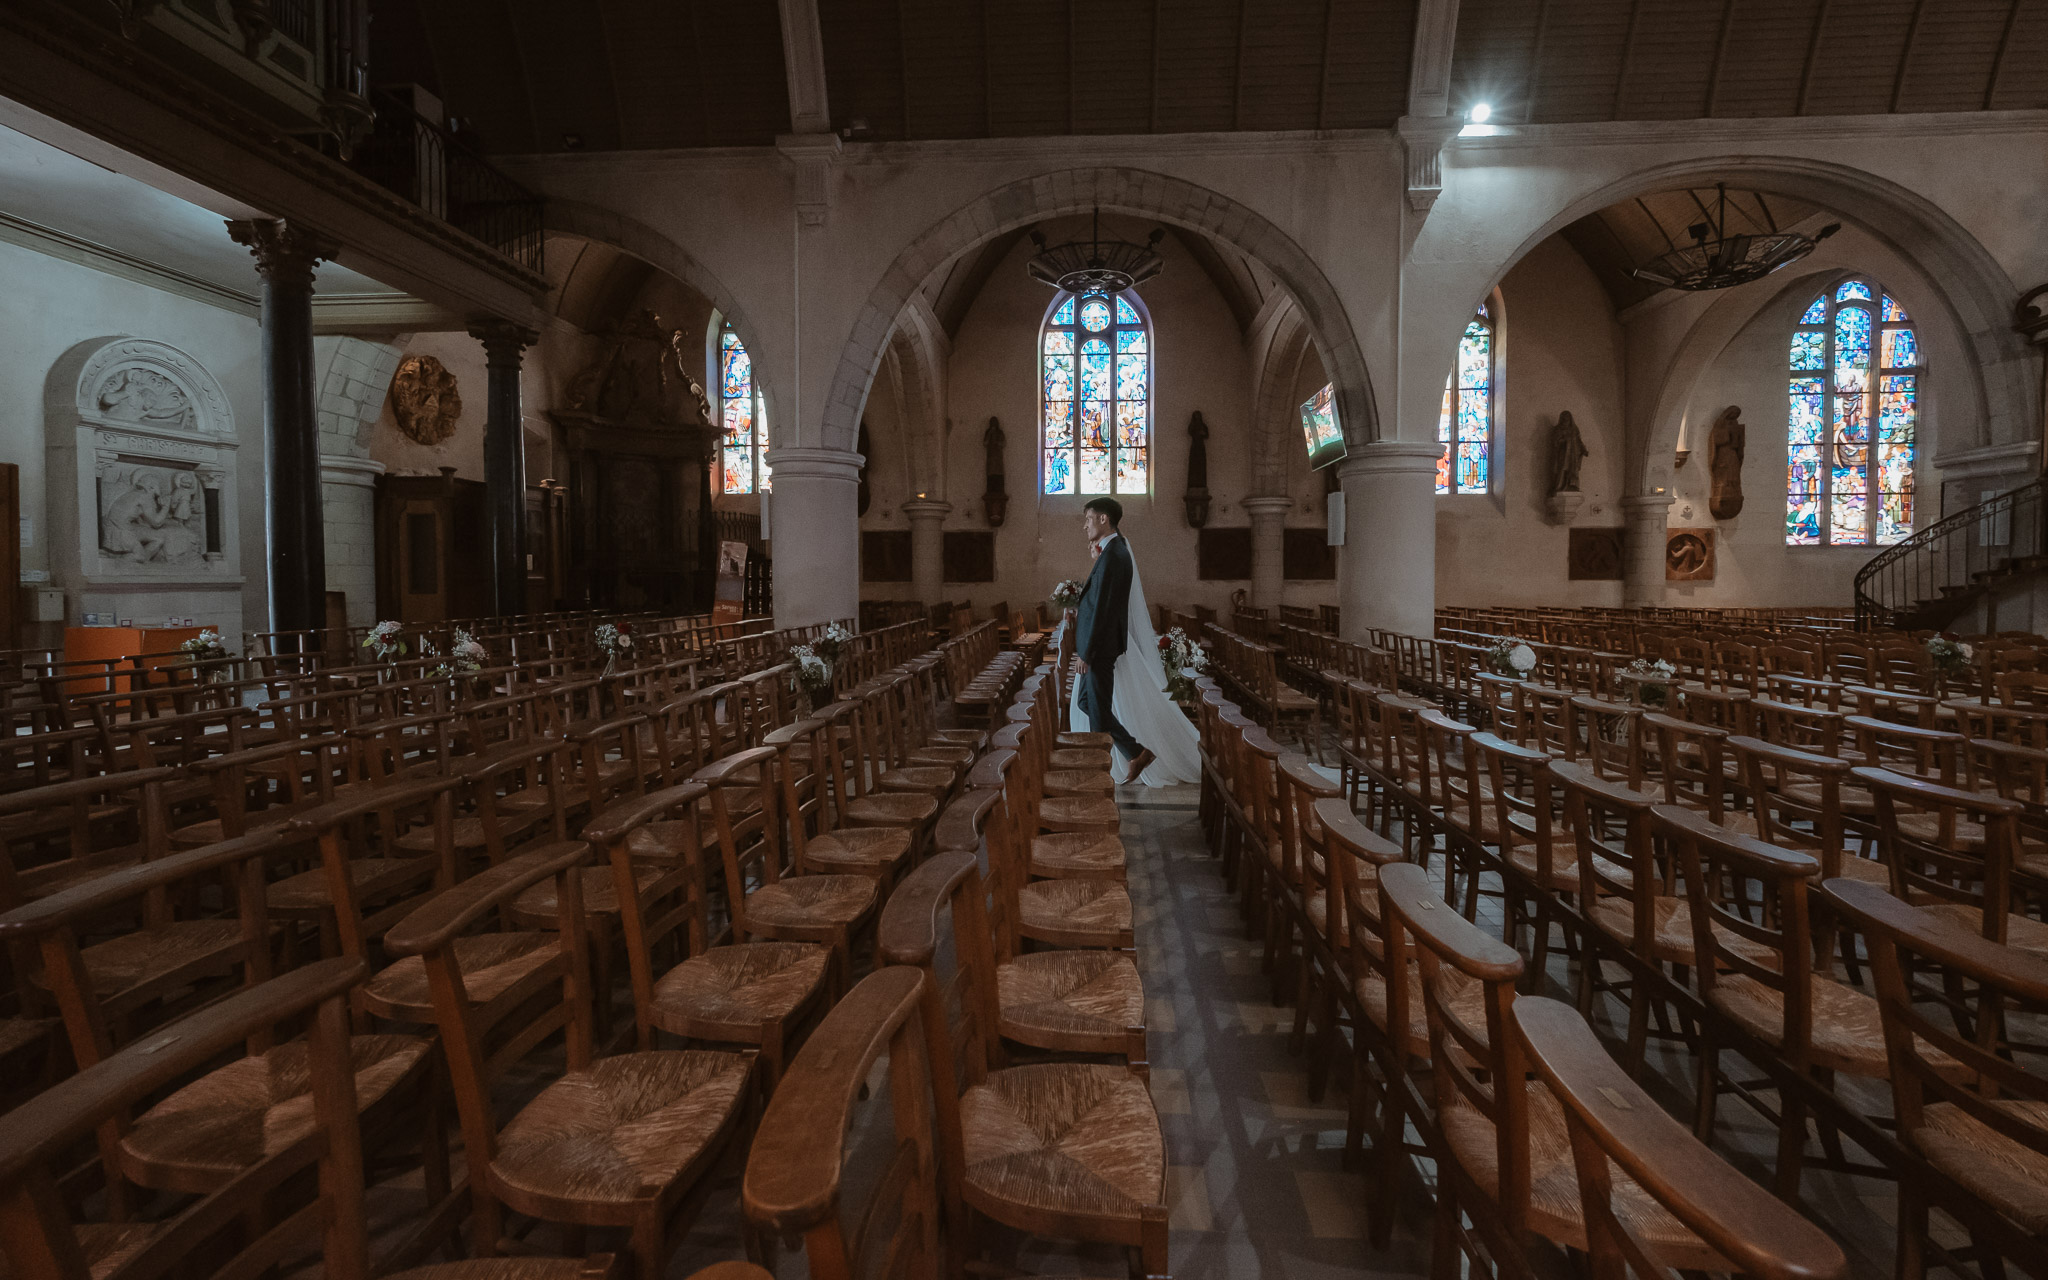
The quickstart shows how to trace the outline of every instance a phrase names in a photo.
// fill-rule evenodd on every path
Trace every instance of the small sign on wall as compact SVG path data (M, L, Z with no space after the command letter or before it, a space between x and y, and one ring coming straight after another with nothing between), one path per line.
M1327 546L1345 546L1345 495L1339 491L1328 494L1326 498L1327 533Z

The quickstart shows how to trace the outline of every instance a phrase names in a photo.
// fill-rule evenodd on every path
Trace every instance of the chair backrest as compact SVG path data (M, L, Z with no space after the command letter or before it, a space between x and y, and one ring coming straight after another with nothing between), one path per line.
M2017 822L2022 805L1984 792L1958 790L1924 779L1866 766L1854 769L1851 776L1870 791L1874 798L1880 850L1891 877L1891 890L1903 900L1917 904L1958 904L1980 912L1983 937L2005 941L2013 902L2011 878L2018 854ZM1980 839L1965 838L1980 832Z
M1869 883L1837 878L1822 885L1824 898L1866 938L1883 1022L1899 1135L1906 1141L1925 1124L1927 1107L1945 1103L1997 1134L2028 1149L2036 1159L2048 1158L2048 1126L2039 1119L2048 1102L2048 1079L2017 1064L2002 1037L2007 1029L2006 1011L2048 1005L2048 959L1973 934L1959 923L1925 912ZM1945 974L1951 999L1928 1001L1917 989L1915 975Z
M1656 779L1661 782L1665 803L1698 808L1718 823L1724 811L1729 790L1741 790L1740 782L1730 778L1724 769L1726 730L1675 718L1656 712L1645 712L1638 723L1642 732L1656 743Z
M1524 964L1516 950L1468 921L1443 901L1421 866L1405 863L1382 868L1378 882L1384 918L1412 940L1430 1039L1430 1053L1439 1126L1451 1125L1450 1111L1467 1108L1493 1126L1496 1135L1497 1205L1505 1241L1519 1241L1527 1217L1530 1186L1529 1120L1525 1090L1517 1087L1526 1075L1519 1048L1509 1036L1506 1021ZM1469 990L1481 986L1479 1024L1469 1020Z
M107 1273L113 1276L181 1274L264 1275L303 1249L307 1232L319 1232L325 1273L339 1280L365 1280L371 1271L362 1194L364 1175L345 997L368 973L359 959L339 958L316 963L234 995L179 1022L176 1031L153 1035L51 1086L30 1106L13 1111L0 1135L0 1245L13 1277L84 1280L92 1275L71 1208L88 1189L72 1171L74 1146L106 1122L208 1066L222 1053L279 1023L305 1019L315 1126L306 1138L260 1156L250 1167L218 1189L198 1196L152 1230L133 1220L108 1229L143 1238ZM279 1190L309 1169L317 1170L318 1194L270 1231L247 1232L245 1226L273 1210Z
M1661 854L1676 863L1686 886L1700 994L1711 1006L1732 978L1774 992L1782 1003L1784 1031L1779 1051L1796 1069L1804 1069L1811 1052L1813 932L1807 908L1808 888L1819 879L1820 863L1806 854L1779 848L1718 825L1696 810L1661 804L1651 810L1651 828Z
M1830 1237L1716 1155L1662 1108L1607 1052L1585 1020L1572 1007L1548 998L1524 997L1510 1009L1514 1041L1562 1107L1569 1130L1587 1233L1591 1275L1602 1280L1668 1275L1667 1267L1630 1227L1634 1217L1616 1212L1613 1168L1638 1185L1741 1274L1764 1280L1836 1280L1847 1273L1847 1259Z
M741 1194L749 1221L786 1239L803 1238L809 1274L815 1280L932 1280L940 1269L939 1220L940 1176L932 1073L923 1018L925 978L917 968L893 965L873 972L836 1004L809 1035L764 1113L748 1155ZM860 1107L871 1070L886 1057L890 1124L879 1169L848 1177Z
M1382 869L1404 861L1399 845L1365 827L1342 798L1317 800L1315 812L1323 831L1323 843L1331 868L1332 886L1326 918L1327 942L1333 954L1342 955L1354 981L1379 985L1385 994L1387 1027L1380 1028L1397 1056L1404 1056L1413 1046L1407 1045L1406 1028L1410 1026L1409 989L1405 977L1408 961L1405 936L1385 925L1378 883Z
M674 964L703 952L709 943L709 923L702 850L709 845L715 827L708 800L711 788L703 782L690 782L619 802L585 825L582 836L611 867L632 991L638 1050L655 1048L652 1018L656 958L672 955ZM636 855L630 846L631 834L655 823L688 824L695 837L681 840L682 856L669 864Z
M565 1034L567 1071L586 1070L594 1056L589 963L580 872L590 859L590 846L576 842L544 845L513 858L435 896L391 928L384 938L385 949L396 956L422 957L464 1138L466 1158L476 1177L496 1155L498 1134L494 1089L502 1078L558 1030ZM536 944L553 952L508 991L481 1005L469 1000L458 941L482 923L493 921L527 889L551 878L555 881L557 934L536 936Z
M1655 926L1655 899L1668 893L1676 872L1658 867L1652 855L1648 813L1655 802L1653 796L1595 776L1585 764L1555 762L1550 775L1563 789L1562 827L1575 840L1580 874L1581 910L1594 913L1603 898L1618 897L1629 903L1632 916L1632 943L1639 954L1648 955Z

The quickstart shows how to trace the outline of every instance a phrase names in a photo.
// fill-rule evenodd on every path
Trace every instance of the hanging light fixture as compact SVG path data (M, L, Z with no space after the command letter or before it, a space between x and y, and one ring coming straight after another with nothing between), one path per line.
M1687 231L1695 243L1686 247L1676 247L1633 270L1632 277L1668 288L1699 291L1727 288L1756 280L1810 254L1819 242L1840 230L1840 223L1830 223L1811 236L1795 231L1772 231L1760 234L1728 233L1726 184L1717 184L1717 204L1710 220L1692 224Z
M1052 287L1076 294L1094 292L1117 293L1131 288L1157 275L1164 265L1155 248L1166 232L1156 227L1143 245L1116 239L1105 241L1100 237L1099 206L1094 211L1090 238L1049 247L1042 232L1034 228L1030 237L1040 251L1030 259L1027 268L1032 277Z

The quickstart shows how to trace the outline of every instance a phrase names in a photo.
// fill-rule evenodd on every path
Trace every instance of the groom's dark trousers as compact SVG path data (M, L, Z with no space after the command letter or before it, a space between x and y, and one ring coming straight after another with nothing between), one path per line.
M1075 645L1077 653L1090 669L1082 676L1079 693L1081 709L1088 717L1093 730L1110 734L1117 750L1129 761L1145 751L1117 719L1113 710L1114 665L1127 647L1129 595L1133 573L1130 553L1121 535L1111 535L1096 560L1077 608Z

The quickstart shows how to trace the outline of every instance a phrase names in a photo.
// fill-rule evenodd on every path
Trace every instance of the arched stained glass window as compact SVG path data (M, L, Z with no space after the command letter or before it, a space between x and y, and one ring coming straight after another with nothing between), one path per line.
M1790 544L1854 546L1897 543L1911 534L1913 526L1913 474L1919 375L1924 372L1909 316L1897 301L1872 282L1854 278L1817 297L1801 316L1790 341L1786 542Z
M1143 494L1149 492L1150 341L1147 323L1129 292L1121 294L1066 295L1059 300L1045 324L1041 338L1042 386L1042 491L1047 494Z
M720 325L714 381L717 387L719 421L724 433L722 452L722 492L730 495L772 491L770 468L765 460L766 436L761 399L753 377L750 355L728 321Z
M1487 494L1492 476L1491 458L1495 348L1493 318L1483 303L1459 341L1456 364L1447 381L1439 427L1439 441L1446 447L1437 464L1436 493Z

